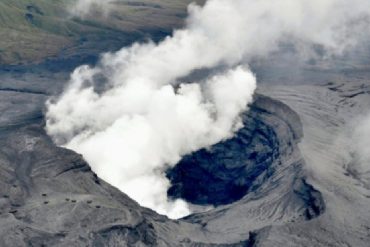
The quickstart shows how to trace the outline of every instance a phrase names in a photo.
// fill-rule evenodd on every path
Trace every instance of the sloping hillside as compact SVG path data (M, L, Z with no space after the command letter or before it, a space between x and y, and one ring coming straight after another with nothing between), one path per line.
M69 10L75 1L67 0L1 0L0 5L0 65L15 64L27 64L40 62L44 59L60 55L63 50L63 55L76 54L76 49L80 52L96 54L103 51L114 50L139 37L144 37L149 34L156 39L156 34L150 31L160 32L162 37L164 32L170 32L172 28L180 26L186 13L186 7L190 0L183 1L179 0L129 1L122 0L113 3L114 7L107 14L97 12L90 16L78 17L72 16ZM99 43L103 40L110 40L108 46L106 41L103 48Z

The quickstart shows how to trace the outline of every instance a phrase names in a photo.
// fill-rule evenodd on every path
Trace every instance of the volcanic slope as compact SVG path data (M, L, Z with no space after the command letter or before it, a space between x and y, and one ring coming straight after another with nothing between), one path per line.
M107 16L100 12L85 16L72 16L69 10L75 1L65 0L1 0L0 5L0 65L36 64L42 62L46 59L67 58L74 56L96 56L103 51L116 50L139 39L151 38L156 40L171 32L173 28L181 26L186 15L186 7L192 1L168 1L162 0L146 1L116 1L112 3L112 10ZM201 0L199 4L205 2Z
M342 174L343 181L352 181L344 187L333 186L341 182L318 170L324 160L328 167L320 170L331 170L330 166L337 167L330 150L322 154L316 149L324 150L323 145L332 145L329 139L334 138L347 117L339 115L342 121L332 121L322 116L338 116L336 109L350 107L351 103L343 103L349 97L345 93L331 90L329 86L299 86L295 87L279 86L260 88L260 93L274 92L274 96L288 105L264 96L257 96L250 112L243 117L249 124L243 131L245 139L253 140L254 133L268 133L274 155L266 170L259 173L242 198L206 212L196 214L174 222L149 210L143 208L119 191L111 187L95 175L81 156L71 151L56 147L43 130L42 106L46 97L41 94L2 91L2 106L11 97L18 97L19 104L7 105L8 111L1 117L1 216L1 242L7 247L19 242L20 246L39 245L69 246L86 244L93 246L112 245L143 246L244 246L248 244L283 246L290 242L300 245L326 246L332 243L338 246L355 241L356 246L366 246L368 226L366 204L368 199L365 195L349 193L346 187L355 186L352 178ZM242 135L238 135L225 143L214 146L214 150L239 142ZM246 163L247 171L254 173L260 163ZM326 134L317 133L316 126L321 120ZM245 148L261 148L252 141ZM313 94L305 100L301 100L308 90ZM357 211L345 211L356 205ZM337 222L342 220L347 223L345 227ZM225 163L224 168L234 169ZM261 123L253 128L252 123ZM353 201L346 201L350 195ZM335 194L330 189L336 188Z
M262 123L259 132L270 131L275 156L273 162L254 180L254 184L241 199L203 213L199 213L177 221L172 221L140 206L125 195L98 178L80 156L71 151L56 147L43 131L42 109L46 96L26 91L18 92L1 91L1 104L4 108L1 120L1 165L0 169L1 183L0 215L1 219L0 235L3 246L47 245L66 246L86 244L94 246L124 244L131 246L213 246L217 244L231 244L236 247L248 243L257 246L285 246L290 243L296 246L367 246L369 239L369 191L359 179L349 173L349 165L345 163L346 147L343 133L351 119L363 111L368 105L368 82L353 81L323 85L279 86L264 85L258 91L280 100L258 96L250 111L245 117L245 121ZM241 134L223 144L217 144L214 148L219 151L221 146L240 141ZM242 132L250 134L252 128L250 124ZM253 165L247 162L248 171L253 171ZM11 104L11 99L17 99L17 104Z

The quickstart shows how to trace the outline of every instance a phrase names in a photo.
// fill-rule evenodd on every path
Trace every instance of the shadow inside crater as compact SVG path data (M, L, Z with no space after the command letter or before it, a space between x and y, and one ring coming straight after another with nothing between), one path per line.
M282 166L282 162L288 157L299 153L297 144L303 136L302 124L298 115L290 108L281 102L262 95L256 95L254 102L250 105L250 109L242 115L244 127L237 132L234 137L212 146L185 156L174 168L167 170L167 176L172 184L168 191L168 196L173 199L181 198L193 204L200 205L210 205L217 206L229 204L239 200L249 193L256 191L270 179ZM307 220L319 216L324 208L324 204L321 194L310 185L306 181L298 169L294 183L295 193L307 208Z

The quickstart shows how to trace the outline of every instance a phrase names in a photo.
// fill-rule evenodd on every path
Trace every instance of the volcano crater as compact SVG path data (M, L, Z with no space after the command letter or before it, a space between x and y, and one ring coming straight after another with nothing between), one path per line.
M256 95L254 101L242 116L243 126L232 138L185 156L175 167L167 170L166 174L171 183L167 193L170 198L177 199L181 198L193 204L218 206L232 203L239 200L249 193L254 191L273 175L280 163L279 161L282 156L289 156L297 148L296 144L302 139L302 126L298 115L286 105L278 101L262 95Z

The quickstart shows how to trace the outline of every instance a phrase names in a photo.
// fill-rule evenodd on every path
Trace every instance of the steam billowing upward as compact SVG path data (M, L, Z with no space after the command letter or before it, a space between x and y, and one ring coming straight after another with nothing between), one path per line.
M85 17L92 11L97 10L104 14L107 14L111 9L111 3L115 2L113 0L77 0L69 9L70 13L74 16Z
M48 103L47 120L47 130L57 143L82 153L98 175L123 191L143 205L175 218L190 214L187 204L180 200L169 202L165 194L170 184L163 174L166 167L175 165L183 155L211 145L231 136L241 126L240 115L251 101L256 82L246 63L253 58L267 55L278 48L280 43L287 42L298 44L321 45L331 52L340 52L354 44L370 13L370 2L363 0L310 0L209 0L204 7L190 5L186 28L178 30L158 44L150 42L143 44L135 44L117 52L103 55L99 65L93 68L86 66L78 67L72 75L69 85L59 99ZM187 83L180 81L196 69L208 68L215 73L202 81ZM222 67L222 71L214 69Z
M350 165L349 169L356 174L357 178L359 179L369 187L370 187L370 114L368 113L363 117L356 119L350 128L350 137L348 145L348 149L352 155L349 159Z

